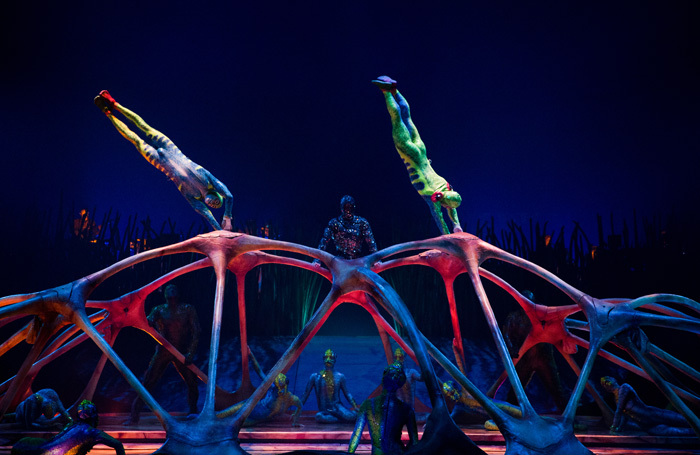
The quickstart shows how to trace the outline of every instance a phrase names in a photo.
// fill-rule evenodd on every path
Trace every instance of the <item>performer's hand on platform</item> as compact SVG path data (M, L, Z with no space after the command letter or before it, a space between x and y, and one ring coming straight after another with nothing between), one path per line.
M227 216L224 216L223 219L222 224L222 228L223 230L232 231L233 229L231 218Z

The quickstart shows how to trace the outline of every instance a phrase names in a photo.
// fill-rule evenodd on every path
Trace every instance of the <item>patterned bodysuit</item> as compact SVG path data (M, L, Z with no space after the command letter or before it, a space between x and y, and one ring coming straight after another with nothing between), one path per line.
M355 259L361 255L363 244L367 246L368 253L376 252L377 248L369 222L364 218L356 215L352 215L348 218L341 216L331 219L326 227L318 248L322 250L327 251L330 244L334 245L338 253L338 255L345 259Z

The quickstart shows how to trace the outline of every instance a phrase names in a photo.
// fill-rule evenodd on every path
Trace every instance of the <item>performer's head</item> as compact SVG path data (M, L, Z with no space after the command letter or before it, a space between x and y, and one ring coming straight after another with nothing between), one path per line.
M406 376L403 367L397 363L393 363L384 369L382 380L382 384L384 389L388 392L394 392L403 386L406 382Z
M87 400L83 400L78 407L78 418L81 422L85 422L91 426L96 428L98 424L98 414L96 406L91 401Z
M462 200L461 196L457 192L450 189L443 192L439 191L434 192L430 199L434 202L439 202L443 207L452 208L457 208L461 204Z
M394 352L394 361L399 363L403 365L405 358L405 352L400 348L396 348Z
M449 381L443 383L442 389L445 396L450 399L457 402L460 398L460 393L453 381L449 379Z
M218 192L214 191L209 191L206 195L204 199L205 204L210 207L216 209L220 208L223 203L223 197Z
M341 212L342 217L347 219L351 218L354 214L356 206L355 200L352 196L346 195L341 198L340 206Z
M285 374L281 373L279 373L277 377L275 379L274 384L277 389L277 394L279 395L283 395L287 393L289 381Z
M336 355L331 349L327 349L324 354L323 358L324 362L324 364L327 368L331 368L335 365L336 359Z
M167 302L170 303L177 303L179 299L179 291L176 285L171 283L172 284L167 285L164 291L164 296Z
M619 385L615 379L615 378L609 376L605 376L601 378L601 384L604 389L609 392L612 393L619 388Z

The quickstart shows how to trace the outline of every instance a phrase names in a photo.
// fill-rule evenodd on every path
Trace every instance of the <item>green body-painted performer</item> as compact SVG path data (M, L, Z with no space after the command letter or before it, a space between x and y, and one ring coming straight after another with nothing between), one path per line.
M11 451L11 455L86 455L95 445L102 444L114 449L117 455L125 455L125 451L121 442L102 431L97 429L98 419L97 411L93 403L87 400L83 400L78 407L78 421L68 426L53 438L48 440L30 437L19 440L13 447Z
M144 122L142 118L115 101L113 97L105 90L101 92L95 99L95 103L107 116L122 136L132 143L149 162L168 177L177 187L180 192L195 210L206 219L215 230L232 230L232 210L233 198L226 186L205 169L187 158L170 139ZM113 111L119 112L146 134L148 143L131 130L120 120L113 115ZM225 204L225 209L222 226L216 221L208 207L219 208Z
M418 442L417 426L414 411L410 405L400 400L397 396L397 391L406 383L406 375L401 364L395 363L385 368L382 379L382 393L377 397L367 400L362 403L348 449L348 453L354 453L359 445L364 426L367 424L372 442L372 455L400 455L409 447ZM410 439L406 447L401 440L402 431L405 425Z
M406 167L413 186L423 198L430 208L431 213L442 234L450 234L440 208L445 208L452 223L454 232L462 232L456 210L462 200L460 195L454 191L448 182L434 171L431 165L431 161L427 158L426 148L411 118L409 104L396 88L396 82L387 76L381 76L372 82L382 90L391 119L392 125L392 135L395 146Z

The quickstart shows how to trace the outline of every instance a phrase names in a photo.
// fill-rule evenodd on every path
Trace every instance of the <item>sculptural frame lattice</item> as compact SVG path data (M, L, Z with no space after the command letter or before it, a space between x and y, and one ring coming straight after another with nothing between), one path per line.
M507 454L591 454L572 433L575 410L598 354L633 372L653 381L690 423L695 432L700 434L700 422L683 400L700 403L695 393L668 381L656 366L656 358L698 382L700 373L650 342L640 327L649 325L700 333L700 318L663 304L672 303L697 314L700 304L684 297L664 294L647 296L632 300L602 300L586 295L540 267L497 248L469 234L459 233L396 245L356 260L342 260L322 251L295 244L217 230L170 246L140 253L72 283L35 293L0 298L0 326L24 316L33 319L0 346L0 356L25 339L34 344L15 376L0 386L0 413L4 413L23 396L42 367L89 337L104 353L81 398L92 396L106 359L111 361L161 422L168 437L158 453L203 453L242 454L236 438L244 421L280 372L287 371L336 306L346 301L360 305L370 313L377 326L390 363L389 335L420 365L432 407L421 441L407 453L483 453L450 419L429 354L482 405L497 424L505 439ZM203 409L195 419L181 422L169 415L140 383L111 347L122 327L131 326L147 332L182 361L183 356L147 324L143 306L146 296L177 276L210 266L217 274L208 371L206 375L193 365L188 366L207 384ZM254 388L249 378L244 291L244 278L251 269L267 262L304 268L320 274L332 282L332 288L312 317L258 387ZM541 341L554 345L579 376L565 410L559 418L542 417L535 412L516 374L481 279L491 280L514 298L532 320L532 329L521 349L521 353ZM491 331L497 349L522 410L522 419L503 412L464 375L465 365L453 286L455 278L464 272L469 276ZM400 296L378 274L386 269L412 264L426 265L438 271L445 281L454 332L454 364L419 332ZM228 398L233 402L248 399L239 412L225 418L215 409L216 392L217 363L227 270L232 271L237 280L242 362L241 387ZM206 257L167 274L141 288L111 301L88 301L93 291L105 280L138 263L176 253L197 253ZM499 277L479 267L489 258L510 263L548 281L575 302L569 306L549 307L532 303ZM406 331L408 341L404 341L376 309L379 304ZM320 260L328 269L314 267L311 263L278 254L282 250ZM603 348L610 341L625 349L637 366ZM578 345L589 350L582 368L578 366L570 355ZM609 419L611 414L593 388L589 388ZM588 331L589 340L572 334L569 329ZM574 320L567 316L580 313L586 320ZM414 252L413 256L390 259L396 255Z

